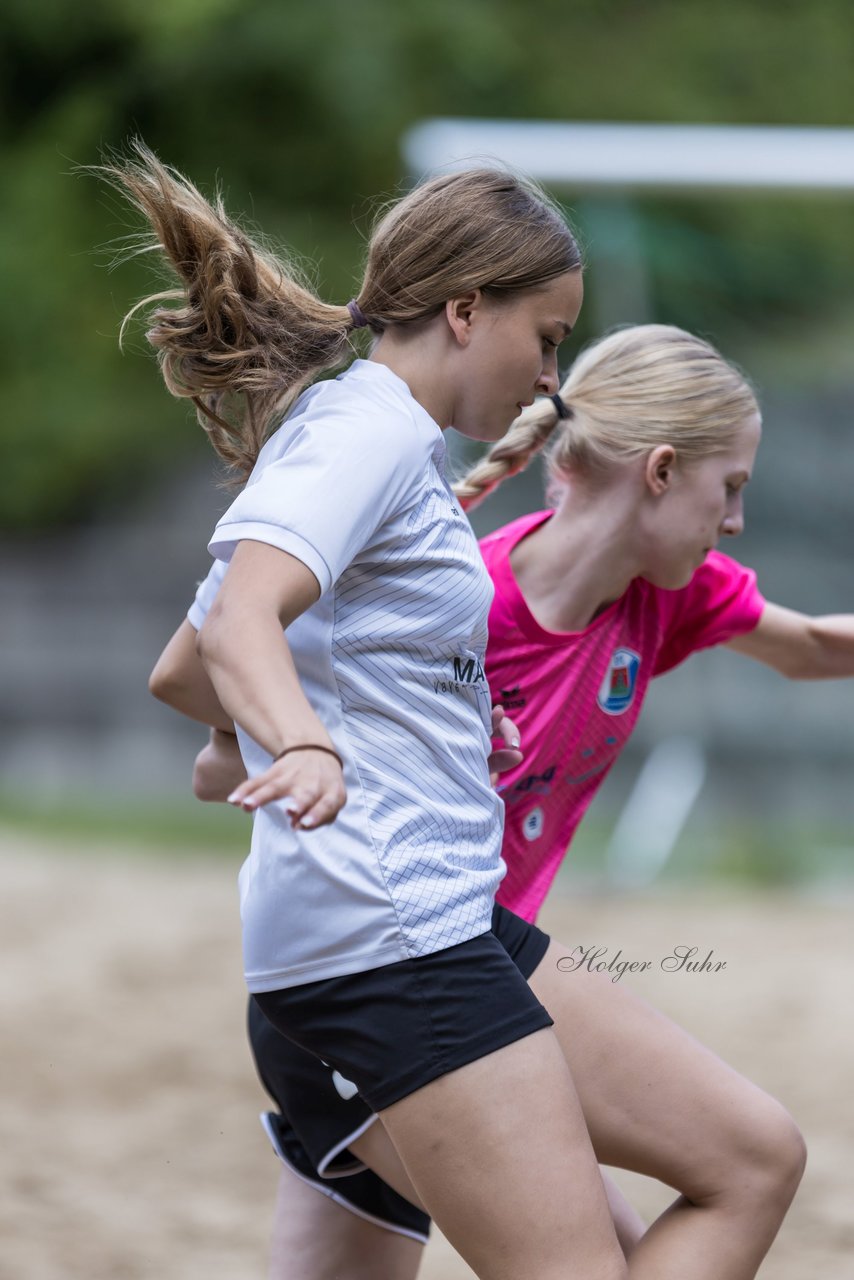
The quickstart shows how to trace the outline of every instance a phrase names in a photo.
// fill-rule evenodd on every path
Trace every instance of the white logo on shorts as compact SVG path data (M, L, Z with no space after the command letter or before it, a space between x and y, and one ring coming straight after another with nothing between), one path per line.
M335 1087L341 1098L348 1101L358 1093L358 1087L352 1082L343 1077L338 1071L333 1069L332 1078Z

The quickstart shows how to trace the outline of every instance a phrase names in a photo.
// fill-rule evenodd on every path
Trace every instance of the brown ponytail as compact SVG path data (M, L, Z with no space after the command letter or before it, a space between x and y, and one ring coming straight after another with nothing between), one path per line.
M191 399L218 455L245 477L264 442L298 392L317 374L347 361L355 317L379 334L388 326L411 324L437 315L448 299L477 288L498 298L540 285L580 265L579 248L559 212L534 185L502 170L484 169L458 172L425 182L391 207L377 224L369 245L365 275L354 308L326 304L317 298L291 263L260 248L229 220L218 197L211 205L188 180L162 162L138 139L129 158L104 166L101 172L143 212L182 288L150 297L137 305L151 307L148 339L157 352L166 385L174 395Z
M191 399L218 455L244 476L249 472L272 425L313 375L343 362L351 353L348 340L354 324L346 307L323 304L300 280L296 267L256 246L226 215L219 197L212 206L191 182L163 164L141 141L132 143L135 159L105 166L102 171L149 220L157 240L183 288L146 298L133 309L150 306L148 340L157 352L166 385L173 395ZM176 308L157 305L168 300L184 303Z

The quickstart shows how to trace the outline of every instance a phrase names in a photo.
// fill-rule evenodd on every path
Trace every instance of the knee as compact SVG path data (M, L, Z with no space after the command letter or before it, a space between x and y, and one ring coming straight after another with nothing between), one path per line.
M754 1090L748 1105L736 1108L727 1121L720 1123L713 1144L705 1152L697 1168L698 1179L689 1178L681 1188L688 1201L698 1206L721 1207L734 1214L768 1221L769 1225L779 1226L799 1185L806 1164L806 1146L800 1131L786 1109L767 1094Z
M783 1106L769 1098L766 1105L755 1116L742 1135L739 1176L733 1188L739 1196L745 1196L745 1203L761 1204L768 1208L775 1206L784 1214L794 1196L804 1172L807 1154L805 1141L797 1125Z
M765 1146L763 1153L771 1178L787 1196L787 1204L794 1195L804 1173L807 1157L807 1149L804 1137L791 1115L781 1105L776 1104L777 1114L764 1138Z

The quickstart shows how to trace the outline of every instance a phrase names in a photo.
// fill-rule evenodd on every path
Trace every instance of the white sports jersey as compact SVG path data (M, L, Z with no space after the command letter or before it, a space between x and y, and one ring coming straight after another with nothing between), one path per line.
M395 374L378 363L357 360L343 376L310 387L263 450L246 487L216 527L209 550L226 562L240 540L270 543L299 558L318 578L322 597L287 629L287 639L305 692L343 759L348 802L332 824L309 832L294 831L280 802L264 807L254 815L251 852L240 874L246 980L251 991L265 991L372 968L448 948L489 930L494 893L505 868L500 858L503 811L488 779L492 703L482 668L492 587L471 530L444 478L445 447L441 431ZM200 589L189 620L199 627L226 567L217 563ZM270 755L238 728L241 750L250 777L269 768Z

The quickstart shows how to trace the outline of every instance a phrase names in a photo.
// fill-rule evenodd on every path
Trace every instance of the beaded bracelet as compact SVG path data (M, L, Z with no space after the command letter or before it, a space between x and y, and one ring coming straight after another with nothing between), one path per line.
M318 744L305 743L291 746L284 749L274 758L274 762L277 762L290 752L308 750L321 751L334 757L342 769L345 767L342 759L338 753L334 749Z

